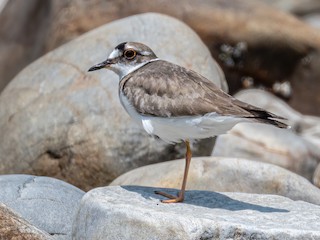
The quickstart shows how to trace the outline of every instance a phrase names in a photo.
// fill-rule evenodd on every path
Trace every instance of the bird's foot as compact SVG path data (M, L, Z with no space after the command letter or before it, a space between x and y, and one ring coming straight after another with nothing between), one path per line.
M161 195L170 199L162 200L160 201L163 203L174 203L183 202L184 198L180 192L178 195L179 196L175 196L164 192L159 191L155 191L155 194Z

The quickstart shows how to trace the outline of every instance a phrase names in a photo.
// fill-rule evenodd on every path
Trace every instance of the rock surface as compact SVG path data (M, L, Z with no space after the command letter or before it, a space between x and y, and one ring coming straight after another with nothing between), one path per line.
M7 240L21 239L26 240L48 240L53 239L49 234L42 231L33 226L13 212L5 205L1 203L0 204L0 239Z
M288 129L280 129L270 125L255 123L242 123L237 125L226 134L220 135L217 139L211 156L237 157L271 163L283 167L299 174L312 181L312 179L315 169L320 160L320 150L314 145L305 140Z
M117 44L127 40L143 42L151 47L159 57L179 64L195 70L225 89L227 88L222 72L210 55L209 51L194 32L180 21L163 15L155 14L143 14L124 19L105 25L46 55L29 66L18 75L0 95L0 153L0 173L24 173L51 176L62 179L74 185L86 190L96 186L106 185L116 177L133 168L148 164L183 157L185 150L184 144L176 145L170 145L147 136L144 130L134 123L122 107L118 98L118 76L112 72L107 70L91 73L86 72L93 65L104 60ZM195 155L209 155L213 146L213 140L204 140L195 146ZM138 26L144 21L143 29Z
M320 190L304 178L296 174L274 165L242 159L217 157L202 157L192 159L188 177L187 189L198 190L218 191L225 192L238 192L281 195L289 198L293 200L301 200L315 204L320 205ZM110 185L135 185L155 187L177 188L181 187L184 165L185 160L178 160L155 164L135 169L122 175L113 181Z
M55 239L59 240L70 239L71 233L72 222L79 203L84 193L83 191L71 185L56 179L45 177L38 177L27 175L0 175L0 202L5 204L34 226L50 234Z
M186 202L177 204L161 204L158 196L153 193L154 188L128 186L126 187L108 187L95 189L87 193L83 198L73 226L73 238L78 239L160 239L259 239L263 240L272 239L320 239L320 206L315 205L301 201L293 201L287 198L279 196L237 193L223 193L199 191L188 191L186 195ZM168 192L176 192L172 190L163 189Z

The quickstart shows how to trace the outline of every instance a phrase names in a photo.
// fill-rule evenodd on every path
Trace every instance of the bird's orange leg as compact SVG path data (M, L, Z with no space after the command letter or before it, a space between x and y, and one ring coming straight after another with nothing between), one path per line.
M183 179L181 190L178 195L179 196L175 196L170 194L164 193L166 192L155 191L155 193L163 196L168 198L170 199L165 200L161 200L161 202L166 203L172 203L183 202L184 198L185 191L187 180L188 173L192 155L192 152L190 146L189 140L187 140L185 141L186 147L186 161Z

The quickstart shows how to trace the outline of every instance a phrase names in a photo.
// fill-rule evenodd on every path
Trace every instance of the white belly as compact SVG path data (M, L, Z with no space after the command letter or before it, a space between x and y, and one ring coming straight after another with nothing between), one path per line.
M143 127L146 132L151 135L155 135L167 142L172 143L180 142L187 139L200 139L207 138L219 135L225 133L238 123L241 122L250 121L245 119L228 116L222 116L215 113L209 113L203 116L198 116L190 117L190 116L166 118L160 117L144 116L140 115L129 102L125 96L120 92L120 100L123 106L131 117L139 124Z

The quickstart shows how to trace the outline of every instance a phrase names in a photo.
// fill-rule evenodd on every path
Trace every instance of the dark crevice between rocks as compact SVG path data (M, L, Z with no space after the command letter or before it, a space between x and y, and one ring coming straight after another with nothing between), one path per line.
M65 236L68 234L64 233L48 233L52 236Z
M213 56L223 68L229 87L230 95L235 93L244 87L242 81L243 78L248 77L252 78L254 82L254 87L261 87L274 93L284 99L289 98L289 96L283 96L274 92L272 88L274 84L278 82L281 83L287 81L291 82L297 68L311 54L317 50L311 46L291 46L277 43L275 39L262 43L232 42L216 42L212 43L210 48ZM310 65L306 63L303 65Z

